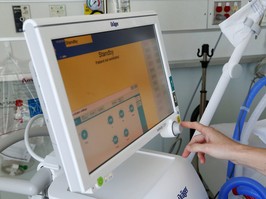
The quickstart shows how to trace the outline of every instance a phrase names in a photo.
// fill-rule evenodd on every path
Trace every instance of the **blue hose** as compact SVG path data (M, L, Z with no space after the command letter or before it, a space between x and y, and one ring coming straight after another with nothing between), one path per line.
M237 194L240 195L244 195L253 197L257 199L266 199L266 191L265 187L256 181L252 179L245 177L234 177L234 174L235 164L230 161L228 161L227 176L227 181L221 188L219 196L219 199L223 199L228 198L228 193L234 188L238 189L237 190ZM241 108L239 113L234 131L233 139L239 142L241 138L241 134L247 114L254 99L258 93L266 84L266 77L265 77L263 78L262 78L257 82L255 84L251 89L248 94Z
M242 106L238 115L238 116L235 128L234 130L233 139L237 141L240 141L240 138L241 134L247 114L252 103L257 94L266 84L266 77L264 77L259 80L259 81L256 82L249 92ZM230 161L228 161L227 174L227 179L229 179L232 177L234 177L234 174L235 164Z
M234 177L236 178L232 178L229 180L221 187L218 199L224 199L228 198L228 195L230 191L234 188L237 188L238 195L244 195L253 197L257 199L266 199L266 189L261 184L254 180L250 178L244 177Z
M253 189L249 188L251 187L241 186L240 184L240 186L236 188L236 192L238 193L234 193L235 195L250 196L251 196L256 199L260 199L261 198L257 192Z

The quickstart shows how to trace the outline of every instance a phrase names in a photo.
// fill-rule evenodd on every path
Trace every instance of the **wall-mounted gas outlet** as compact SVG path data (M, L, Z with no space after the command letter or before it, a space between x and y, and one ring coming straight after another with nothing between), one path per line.
M50 17L57 17L66 16L66 9L65 5L49 5Z
M216 1L214 2L213 19L213 24L211 25L217 25L229 17L233 14L238 10L241 8L241 1L235 1L229 0L227 1Z
M30 18L31 17L30 10L30 6L28 5L14 5L16 6L12 6L13 13L15 25L16 32L23 32L23 23L25 20Z

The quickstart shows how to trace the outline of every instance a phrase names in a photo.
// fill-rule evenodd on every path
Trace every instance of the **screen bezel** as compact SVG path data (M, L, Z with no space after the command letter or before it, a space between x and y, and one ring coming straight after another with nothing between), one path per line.
M168 84L169 93L172 97L173 90L173 86L170 81L170 71L162 41L163 41L157 15L155 13L149 12L150 13L133 14L125 14L93 16L89 18L82 17L68 17L60 19L42 19L30 20L24 24L25 34L34 67L34 78L38 83L37 89L43 109L44 115L55 150L60 159L62 165L71 191L85 193L92 193L98 178L102 176L107 176L116 168L159 133L165 129L168 119L175 120L179 113L177 106L172 98L173 113L153 128L120 152L115 156L90 174L84 159L78 136L69 105L66 93L53 47L52 42L53 39L83 35L113 30L136 27L139 26L154 25L155 33L160 49L161 55ZM109 26L113 22L118 23L120 26Z

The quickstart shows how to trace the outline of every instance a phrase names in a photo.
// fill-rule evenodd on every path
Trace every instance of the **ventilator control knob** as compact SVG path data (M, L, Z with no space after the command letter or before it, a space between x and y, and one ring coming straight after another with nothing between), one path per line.
M172 123L172 132L174 136L176 136L182 132L182 128L180 124L179 124L175 121L173 122Z
M165 130L161 130L160 134L162 135L160 136L167 138L171 137L175 137L179 134L181 133L182 129L182 128L179 124L178 122L171 120L167 121L167 122L165 127L167 127L163 129Z

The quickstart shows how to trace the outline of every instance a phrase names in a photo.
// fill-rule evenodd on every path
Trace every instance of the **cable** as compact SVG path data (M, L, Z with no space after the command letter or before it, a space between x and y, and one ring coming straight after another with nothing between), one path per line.
M219 190L214 197L213 199L216 199L218 196L219 194Z
M179 144L175 153L174 154L178 155L177 154L179 153L181 146L182 142L182 138L180 138L180 133L173 143L170 148L169 153L173 153L173 151L176 146L176 145L179 141Z
M219 36L213 49L213 53L214 53L218 45L223 34L224 33L220 32ZM209 62L211 61L212 57L210 57Z
M30 119L26 127L24 137L25 145L30 155L36 160L40 162L43 162L44 160L45 159L41 157L36 154L32 149L29 142L29 132L32 125L35 121L36 120L43 117L43 115L39 114L40 115L36 115Z
M259 70L263 69L263 67L264 67L266 62L266 58L262 58L264 59L260 59L262 60L256 65L255 70L255 74L257 78L261 78L265 76L265 74Z
M190 99L189 103L184 115L183 120L184 122L186 118L186 117L191 106L194 98L199 87L202 80L202 77L200 77L200 80L199 80L197 85L196 88L195 88L191 98Z

